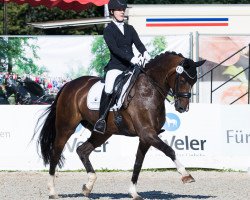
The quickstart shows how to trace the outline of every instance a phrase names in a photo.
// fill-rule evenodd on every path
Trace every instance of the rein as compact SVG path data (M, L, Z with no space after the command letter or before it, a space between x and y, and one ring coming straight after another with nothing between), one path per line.
M181 73L178 72L177 69L169 76L171 76L177 71L176 75L174 91L173 89L172 91L170 87L170 89L171 91L166 94L165 93L161 86L159 86L159 84L150 77L142 67L143 66L138 66L141 71L145 74L148 79L155 88L161 95L163 98L164 100L168 94L177 98L181 97L184 98L189 98L191 97L191 93L186 93L178 92L179 88L179 78ZM183 66L185 59L183 59L179 64L177 67L180 66L183 68Z
M142 72L143 73L144 73L150 82L161 95L163 98L164 99L165 99L167 95L163 94L165 93L163 89L162 90L161 86L157 85L159 84L153 80L146 72L142 67L143 66L138 66L139 68Z

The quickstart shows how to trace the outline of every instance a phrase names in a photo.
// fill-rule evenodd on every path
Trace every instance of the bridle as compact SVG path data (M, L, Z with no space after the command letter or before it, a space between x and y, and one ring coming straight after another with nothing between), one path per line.
M178 99L178 98L182 97L180 98L188 98L188 100L191 96L191 92L179 92L180 77L182 73L184 73L188 74L184 69L183 65L185 61L185 59L183 59L176 68L176 76L174 89L173 94L174 97Z
M166 80L168 80L172 75L176 74L174 89L172 89L169 85L167 86L171 89L167 92L167 94L161 86L149 76L143 68L142 66L139 66L140 69L146 76L151 83L164 99L169 95L173 97L177 100L180 98L188 98L188 100L191 96L191 92L179 92L180 77L182 73L184 73L189 77L192 79L193 79L184 69L183 65L185 61L185 57L178 65L174 71L166 75L165 81ZM166 81L163 83L166 84Z
M180 92L180 78L182 73L185 73L189 78L193 79L185 70L183 66L184 62L185 62L185 58L181 60L181 61L177 66L175 70L172 70L172 72L168 74L167 75L165 79L166 80L168 80L172 75L176 74L175 82L173 90L169 85L169 87L170 89L168 93L169 96L174 97L175 101L176 101L180 98L188 98L188 100L191 96L191 92ZM167 100L169 101L168 98Z

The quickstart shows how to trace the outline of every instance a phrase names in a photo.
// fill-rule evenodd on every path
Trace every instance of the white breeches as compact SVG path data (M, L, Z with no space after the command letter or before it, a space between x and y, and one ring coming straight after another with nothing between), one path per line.
M111 94L113 91L114 83L118 75L120 75L123 71L115 69L111 69L113 70L109 70L106 75L105 82L105 92L109 94Z

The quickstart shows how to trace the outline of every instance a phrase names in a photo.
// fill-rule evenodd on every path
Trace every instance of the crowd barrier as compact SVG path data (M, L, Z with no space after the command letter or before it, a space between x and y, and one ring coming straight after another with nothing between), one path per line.
M249 122L250 116L250 109L249 105L236 105L230 106L226 105L206 104L198 104L192 103L188 112L180 114L174 110L174 106L166 103L166 122L164 125L165 132L160 134L161 139L172 147L175 151L178 158L186 167L199 168L229 169L247 171L250 166L250 126ZM30 105L20 105L16 106L4 105L0 105L0 170L43 170L49 168L44 166L42 160L37 152L36 139L31 140L37 119L47 106ZM90 158L95 169L118 169L127 170L133 168L139 137L112 136L106 143L99 147L91 154ZM63 153L66 159L65 164L62 170L75 170L84 168L76 152L76 148L81 144L90 136L90 132L82 126L78 126L75 132L66 145ZM161 152L151 147L146 156L143 166L144 169L151 168L170 168L174 167L173 162Z

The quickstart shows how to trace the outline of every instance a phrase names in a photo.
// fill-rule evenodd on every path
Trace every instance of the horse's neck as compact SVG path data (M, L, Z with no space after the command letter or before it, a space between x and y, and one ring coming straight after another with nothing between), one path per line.
M170 71L170 66L165 66L167 67L161 66L156 66L158 67L153 67L148 69L147 71L147 75L155 82L157 83L157 85L161 87L164 91L164 93L167 93L169 89L170 88L166 88L166 78Z

